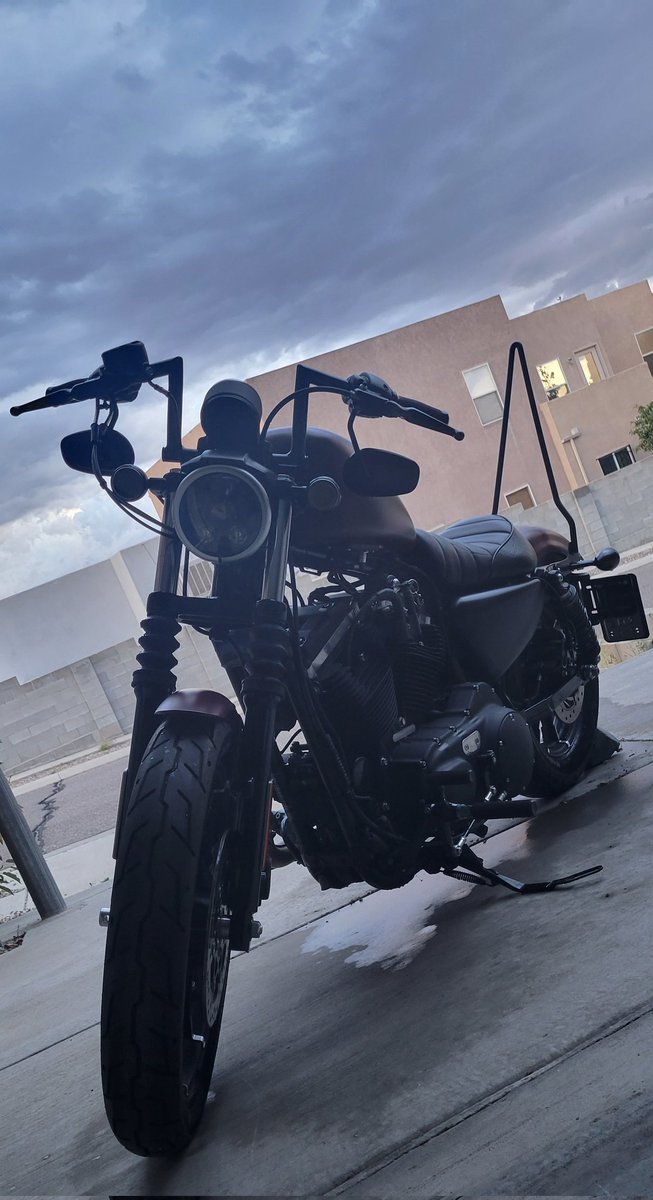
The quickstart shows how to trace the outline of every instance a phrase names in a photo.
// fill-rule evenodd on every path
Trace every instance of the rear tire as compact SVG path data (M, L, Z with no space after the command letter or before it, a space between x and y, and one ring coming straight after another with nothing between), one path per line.
M568 723L555 715L531 726L535 755L534 769L525 795L547 798L557 797L570 788L581 778L589 759L598 723L599 693L599 683L597 677L583 684L583 693L578 702L580 706L576 719Z
M233 728L226 722L197 725L162 724L150 742L138 771L124 817L112 894L103 982L101 1028L102 1081L107 1115L115 1136L130 1151L143 1156L177 1154L187 1147L202 1116L216 1055L226 989L230 954L230 923L234 885L235 803L228 784Z
M599 646L581 602L571 600L569 594L563 590L562 598L547 595L540 623L531 641L502 680L504 697L511 706L523 711L556 692L571 677L590 673L599 657ZM530 725L534 752L534 768L524 795L548 798L557 797L576 784L583 774L590 758L598 723L599 695L599 676L595 674L577 687L576 692Z

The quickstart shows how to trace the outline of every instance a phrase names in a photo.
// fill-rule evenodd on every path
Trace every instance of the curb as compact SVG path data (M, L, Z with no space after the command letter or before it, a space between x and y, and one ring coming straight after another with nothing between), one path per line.
M70 755L43 765L14 773L8 777L15 795L25 794L49 782L69 778L95 766L99 762L112 762L128 754L131 735L126 735L115 740L107 750L102 751L95 747L75 755Z

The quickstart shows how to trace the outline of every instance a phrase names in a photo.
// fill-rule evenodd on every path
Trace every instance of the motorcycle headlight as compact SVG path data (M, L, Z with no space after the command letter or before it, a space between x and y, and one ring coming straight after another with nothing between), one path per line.
M267 493L259 481L244 469L234 466L216 464L199 468L190 473L177 488L173 508L173 521L179 538L197 557L217 563L232 562L253 555L261 546L267 537L271 523L271 507Z

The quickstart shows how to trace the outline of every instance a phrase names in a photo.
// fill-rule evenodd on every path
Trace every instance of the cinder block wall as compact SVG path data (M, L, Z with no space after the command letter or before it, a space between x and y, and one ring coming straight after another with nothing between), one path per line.
M580 552L588 556L609 544L623 552L653 542L653 459L647 459L631 465L589 485L561 495L562 501L576 522ZM544 503L525 510L519 505L503 509L504 513L518 524L537 525L567 533L566 522L550 499Z
M91 662L87 659L22 685L14 678L0 683L0 756L5 772L12 772L24 765L36 765L109 740L121 733L122 729L94 672Z
M133 722L134 694L130 685L139 647L133 638L89 658L22 685L14 678L0 683L0 760L6 773L10 774L93 747L129 732ZM185 628L178 636L179 644L177 678L179 687L214 688L232 695L232 689L208 640Z
M122 732L127 734L132 726L134 706L134 695L131 685L132 674L136 666L135 657L138 651L137 643L134 639L130 639L95 655L90 659L98 679Z
M600 516L611 541L619 549L625 551L653 541L653 463L648 459L631 465L589 486Z

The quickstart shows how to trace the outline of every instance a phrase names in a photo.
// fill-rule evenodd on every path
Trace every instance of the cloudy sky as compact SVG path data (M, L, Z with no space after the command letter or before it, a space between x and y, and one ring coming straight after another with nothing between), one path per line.
M8 405L40 395L47 384L89 373L105 348L140 337L153 359L184 355L190 425L205 387L221 375L254 373L500 292L513 315L583 291L594 294L652 276L653 170L651 129L653 6L649 0L182 0L0 0L0 121L2 132L0 251L0 433L3 452L0 491L0 596L97 560L146 535L102 497L92 479L68 472L58 455L59 438L91 421L90 405L11 419ZM157 459L163 439L163 404L146 390L120 427L133 437L142 464Z

